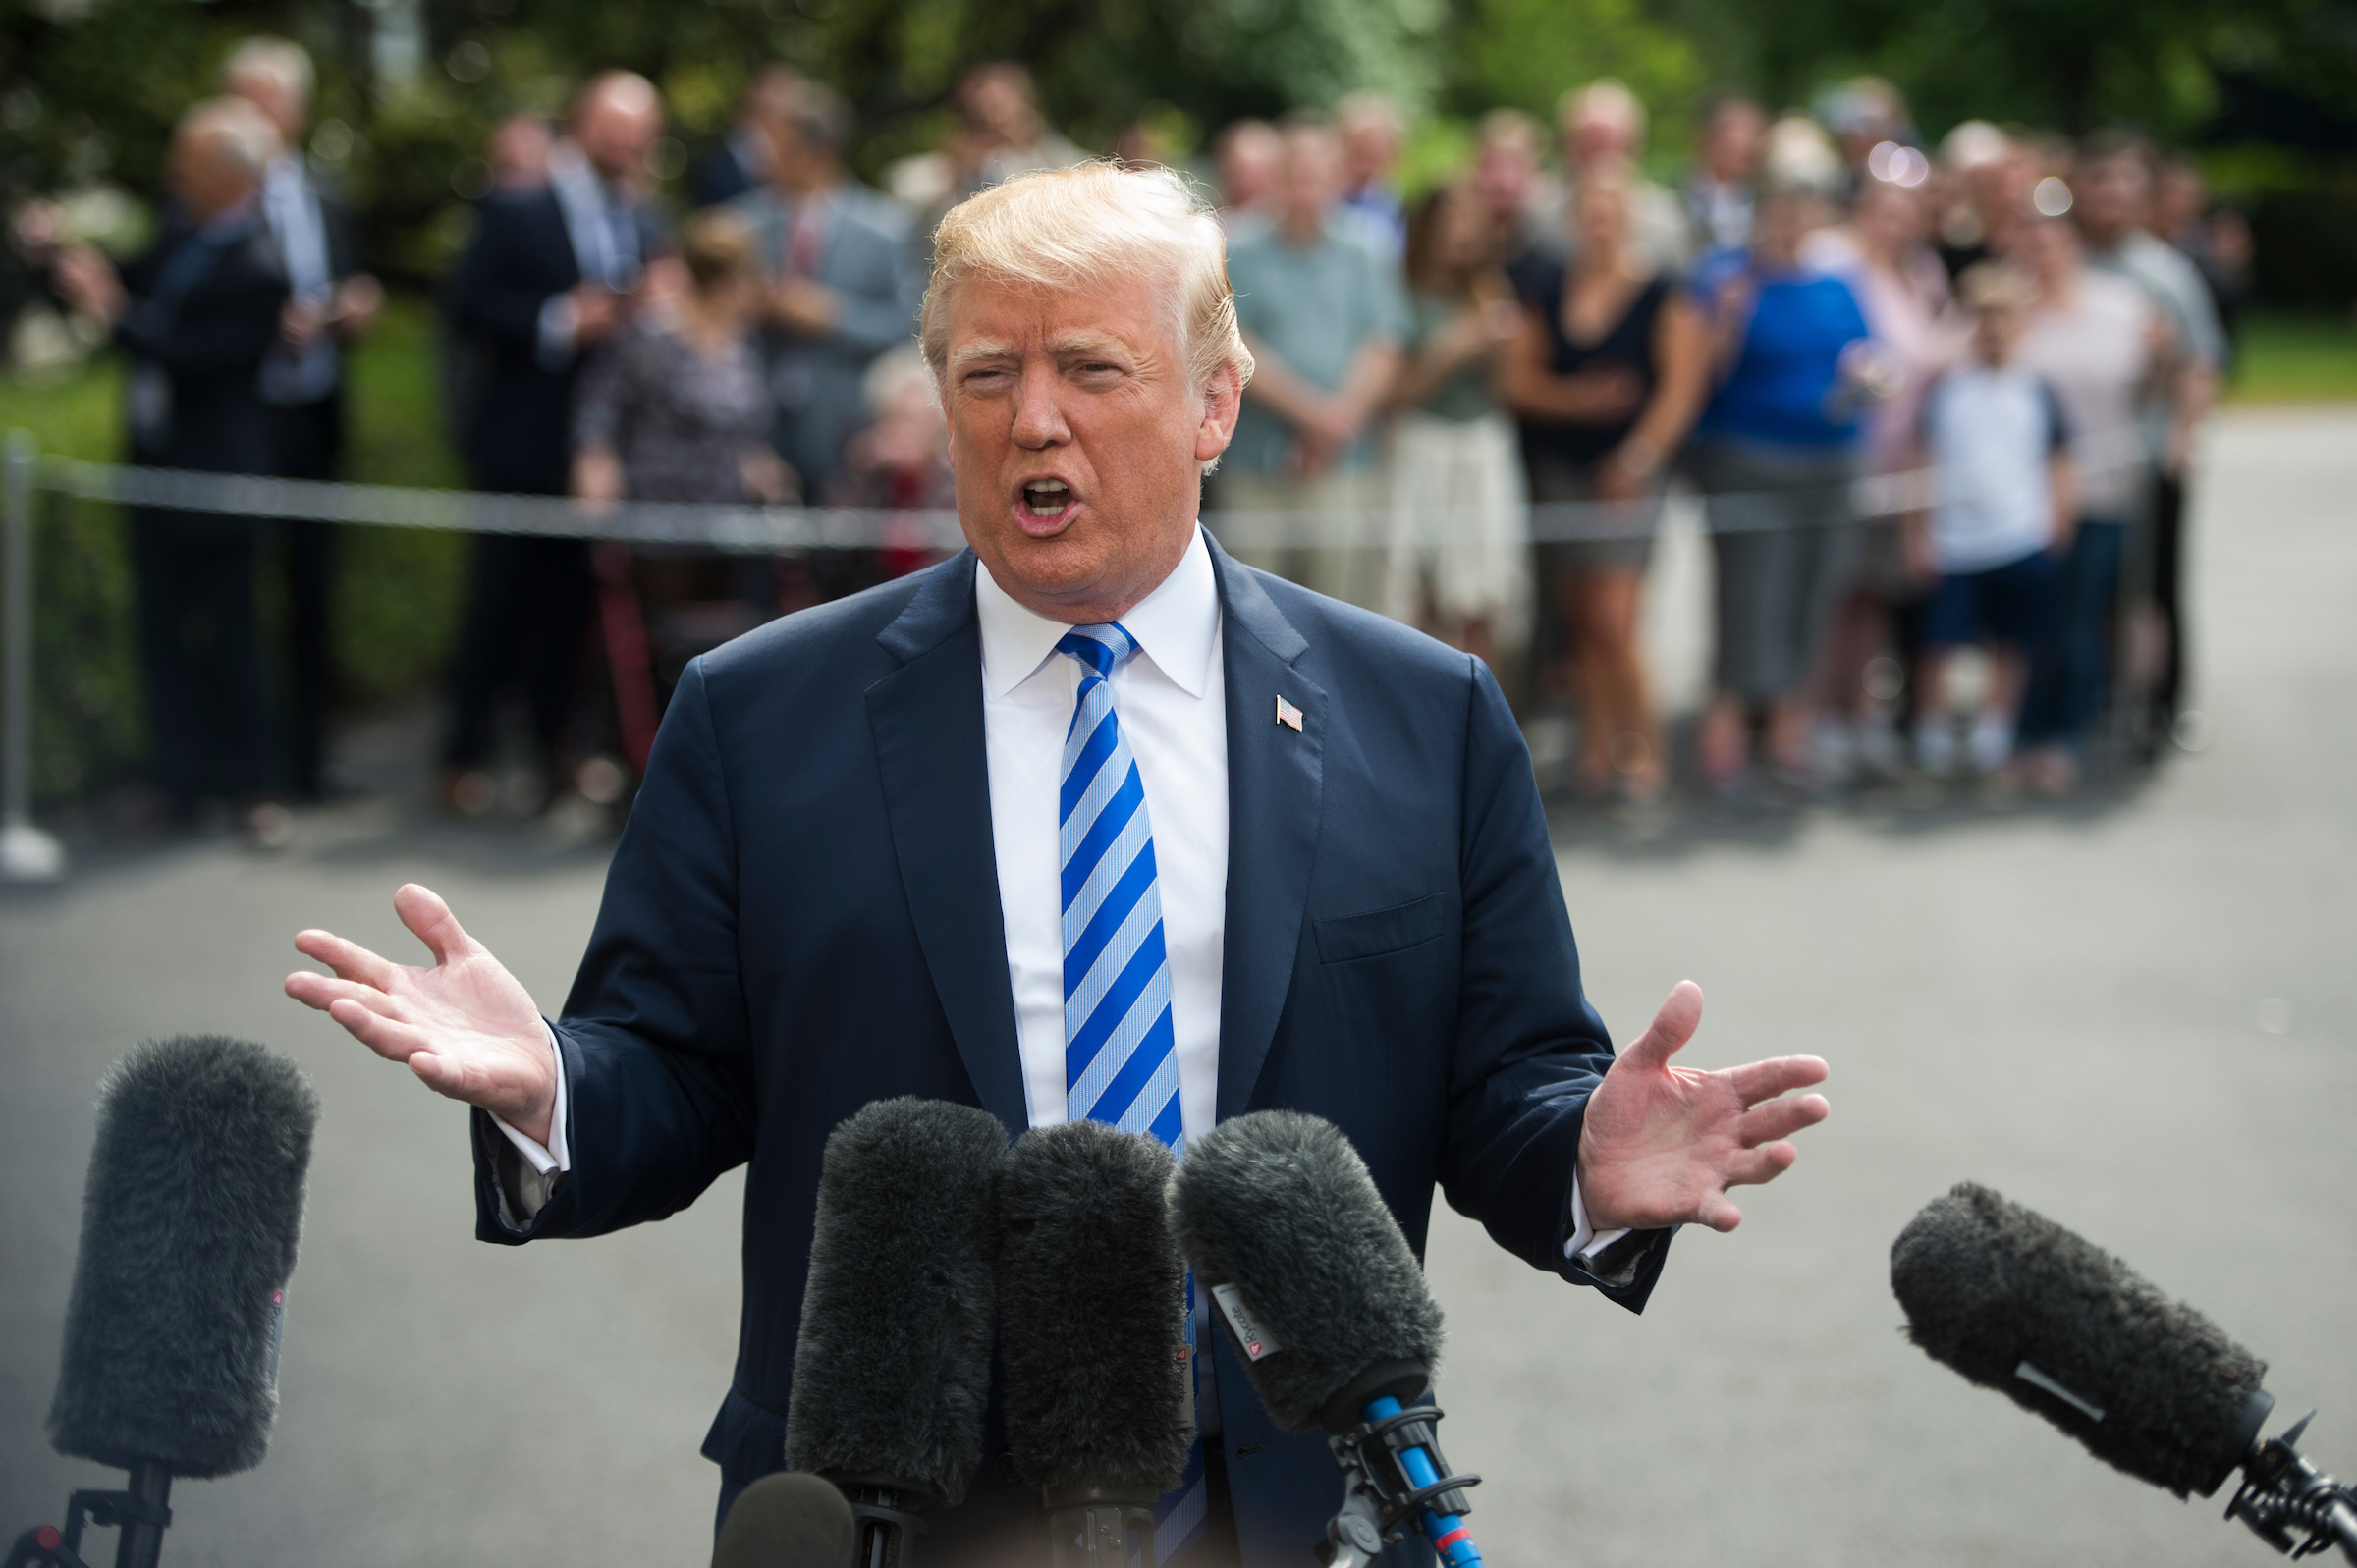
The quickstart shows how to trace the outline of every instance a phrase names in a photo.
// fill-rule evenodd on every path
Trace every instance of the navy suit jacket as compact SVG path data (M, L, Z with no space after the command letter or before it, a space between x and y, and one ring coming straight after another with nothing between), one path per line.
M159 375L168 389L166 417L153 429L133 420L129 444L133 463L218 473L268 474L276 470L275 431L270 408L260 400L260 364L275 345L290 285L276 246L257 212L166 306L151 305L176 254L199 240L190 224L178 212L168 212L160 234L145 253L124 266L122 277L131 304L114 335L137 363ZM185 514L189 528L211 528L244 540L256 530L245 519L214 520Z
M571 474L573 390L585 352L553 369L539 360L539 317L549 298L573 289L583 277L555 189L546 185L525 191L494 194L476 205L477 228L448 286L447 305L454 325L480 354L479 385L471 388L463 445L474 489L496 492L564 494ZM661 251L662 237L650 211L635 212L640 256L651 259Z
M596 1234L678 1212L729 1167L745 1162L741 1341L733 1387L703 1450L739 1482L778 1469L823 1144L835 1125L871 1100L910 1094L983 1107L1016 1135L1027 1118L995 867L972 557L778 621L690 663L663 722L577 982L555 1028L568 1075L572 1171L521 1230L503 1224L494 1169L508 1144L476 1113L478 1236L496 1242ZM1239 565L1213 546L1223 615L1231 818L1217 1108L1222 1118L1276 1106L1324 1115L1349 1135L1419 1255L1435 1187L1531 1265L1588 1283L1562 1256L1581 1112L1612 1050L1580 988L1573 942L1526 749L1483 664L1398 625ZM1342 1492L1322 1437L1278 1433L1223 1341L1215 1350L1228 1472L1247 1563L1303 1564ZM968 1560L1001 1531L1036 1530L1036 1497L1000 1479L995 1415L987 1459L965 1504L937 1520L927 1557L942 1565ZM1639 1309L1661 1268L1665 1235L1613 1297ZM1483 1436L1466 1431L1453 1444L1473 1469ZM1301 710L1299 732L1275 722L1278 697Z

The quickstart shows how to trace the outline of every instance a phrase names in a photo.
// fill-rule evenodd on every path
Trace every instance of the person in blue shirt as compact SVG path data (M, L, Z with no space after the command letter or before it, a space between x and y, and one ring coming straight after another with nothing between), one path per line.
M1397 265L1403 259L1407 215L1396 184L1396 170L1405 145L1407 124L1399 108L1380 92L1362 91L1347 95L1335 106L1335 126L1342 145L1343 169L1338 215L1356 222L1360 240L1382 259Z
M1699 738L1704 782L1719 795L1734 790L1744 775L1753 725L1764 727L1764 757L1785 783L1806 783L1813 717L1812 677L1857 550L1849 493L1857 460L1860 408L1878 384L1870 331L1856 297L1842 279L1802 264L1800 243L1822 216L1822 202L1812 189L1788 186L1770 190L1761 203L1750 247L1706 257L1692 285L1710 325L1716 389L1696 428L1695 470L1707 501L1716 560L1716 648L1712 692Z

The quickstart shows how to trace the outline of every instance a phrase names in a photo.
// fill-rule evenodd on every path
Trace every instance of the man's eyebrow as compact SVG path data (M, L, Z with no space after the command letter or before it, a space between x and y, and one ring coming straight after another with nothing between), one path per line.
M1061 356L1102 351L1109 349L1125 350L1127 345L1116 334L1104 331L1076 331L1057 336L1049 341L1048 349L1051 354Z
M950 368L955 372L977 360L1005 358L1018 354L1020 351L1013 344L989 341L976 341L959 346L950 353Z

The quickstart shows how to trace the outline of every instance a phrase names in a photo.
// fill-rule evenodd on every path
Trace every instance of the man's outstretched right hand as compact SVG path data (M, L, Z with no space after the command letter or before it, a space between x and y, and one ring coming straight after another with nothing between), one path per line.
M395 913L434 955L432 967L402 966L323 930L304 930L295 940L298 950L334 970L333 977L298 970L284 982L287 995L327 1014L379 1055L403 1063L436 1093L488 1110L541 1145L548 1144L557 1080L553 1044L538 1009L521 983L462 928L444 900L421 885L406 884L395 893Z

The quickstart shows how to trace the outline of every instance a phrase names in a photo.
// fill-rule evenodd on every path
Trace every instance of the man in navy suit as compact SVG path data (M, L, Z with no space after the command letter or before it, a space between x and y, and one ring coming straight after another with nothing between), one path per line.
M323 481L337 479L345 445L344 349L371 332L383 303L383 289L360 263L357 217L337 190L324 187L301 150L312 108L314 74L309 54L291 40L265 35L245 39L232 51L222 70L223 89L261 108L277 130L282 146L265 171L261 193L265 220L280 251L292 296L281 322L282 342L261 367L261 394L275 412L278 472L288 478ZM321 796L334 636L332 626L338 524L315 519L291 519L286 525L288 720L291 783L298 797L315 800Z
M647 154L663 126L662 102L652 85L634 74L611 73L588 83L575 108L568 137L551 150L546 184L493 195L478 207L476 232L451 282L448 304L455 329L468 338L485 360L463 444L472 485L480 491L564 495L572 471L572 393L581 367L630 315L662 237L636 187ZM444 790L449 802L466 810L488 802L489 782L479 772L490 751L495 701L511 682L524 690L543 763L555 771L565 759L564 728L592 597L587 546L579 540L486 534L477 540L469 603L454 664Z
M1422 1247L1435 1186L1524 1260L1640 1308L1676 1223L1736 1224L1727 1187L1770 1179L1794 1158L1787 1136L1824 1116L1821 1061L1800 1056L1711 1074L1669 1064L1699 1021L1700 993L1681 984L1644 1037L1617 1060L1587 1001L1526 751L1485 667L1401 627L1233 563L1197 526L1200 474L1228 445L1250 361L1236 331L1219 226L1176 175L1096 165L1016 177L956 208L941 226L920 338L942 385L968 552L926 572L774 622L694 662L664 721L576 989L554 1024L429 891L405 886L395 905L436 963L409 969L318 930L296 945L335 972L290 975L286 989L437 1091L473 1105L479 1237L505 1243L599 1233L677 1212L728 1167L745 1162L744 1307L737 1377L703 1449L723 1467L723 1500L779 1464L823 1140L860 1105L901 1094L981 1105L1014 1132L1085 1114L1182 1144L1226 1117L1271 1106L1317 1112L1348 1133L1412 1243ZM1217 1336L1203 1394L1203 1530L1163 1561L1301 1563L1340 1494L1324 1441L1278 1433ZM927 1553L944 1564L1036 1556L1036 1501L986 1462L963 1505L939 1517Z
M168 171L172 199L152 247L118 273L95 250L80 245L59 255L55 275L61 291L82 315L107 327L131 357L127 383L128 444L134 464L218 473L271 474L278 451L271 409L263 398L262 370L277 344L290 294L288 276L267 225L260 194L264 172L279 146L275 131L259 110L239 98L216 98L192 107L176 129ZM131 540L156 783L182 816L207 798L228 798L257 845L283 845L289 819L276 801L275 735L256 604L256 563L263 527L255 518L138 506L131 514Z

